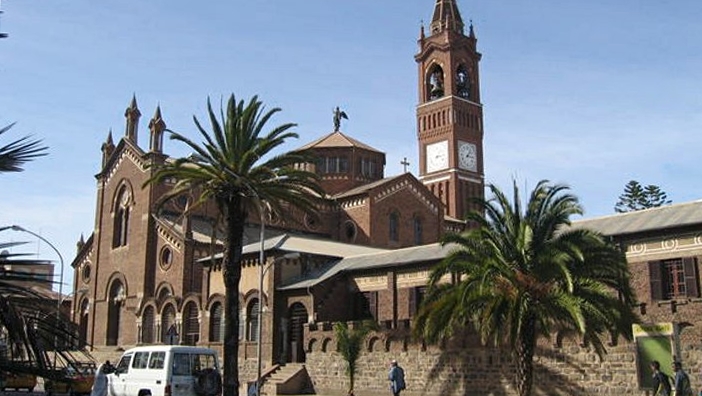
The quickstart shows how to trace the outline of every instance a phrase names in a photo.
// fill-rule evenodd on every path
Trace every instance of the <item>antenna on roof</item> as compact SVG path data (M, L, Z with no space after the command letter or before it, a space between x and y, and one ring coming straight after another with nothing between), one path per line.
M0 38L7 38L8 36L8 34L6 33L0 32ZM0 1L0 16L3 13L1 4L1 0Z

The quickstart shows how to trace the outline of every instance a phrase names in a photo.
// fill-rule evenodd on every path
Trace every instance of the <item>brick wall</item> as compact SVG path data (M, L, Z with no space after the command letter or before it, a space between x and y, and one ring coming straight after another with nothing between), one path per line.
M383 335L369 336L367 347L359 358L355 384L356 396L389 394L387 376L390 360L395 358L404 369L407 385L404 396L493 395L516 395L514 366L507 350L456 346L444 349L433 347L425 348L420 344L410 343L401 338L386 340ZM545 345L538 350L534 360L533 395L576 395L580 396L629 395L647 395L647 391L639 388L638 384L634 344L623 343L608 349L608 353L601 362L593 350L574 344L568 344L558 348ZM349 388L345 362L335 350L333 342L324 348L321 342L315 343L307 354L306 366L318 394L341 395ZM699 374L702 351L699 344L684 348L682 359L691 378L694 390L702 387Z

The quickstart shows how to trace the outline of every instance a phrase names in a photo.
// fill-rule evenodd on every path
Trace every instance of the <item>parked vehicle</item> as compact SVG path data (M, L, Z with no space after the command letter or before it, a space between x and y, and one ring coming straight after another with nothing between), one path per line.
M16 373L11 373L7 372L3 374L4 382L2 386L2 390L13 389L19 391L24 390L28 392L31 392L37 384L37 376L32 374Z
M184 346L159 345L138 347L125 351L118 363L113 373L107 375L109 392L113 396L216 396L221 394L222 388L218 357L216 351L208 348Z
M53 381L46 378L44 386L46 393L65 393L71 396L82 395L86 395L90 394L95 379L96 365L92 362L76 363L65 367L62 371L63 380L59 381Z

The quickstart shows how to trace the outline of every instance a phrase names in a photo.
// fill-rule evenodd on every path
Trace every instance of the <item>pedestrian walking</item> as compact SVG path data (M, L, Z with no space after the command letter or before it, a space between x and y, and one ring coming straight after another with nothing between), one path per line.
M688 374L682 369L682 363L678 361L674 361L672 366L675 373L674 382L674 386L675 396L693 396L693 392Z
M390 386L393 396L400 396L400 392L405 389L404 370L398 364L396 360L391 360L390 370L388 375L388 379L390 382Z
M670 396L671 392L671 385L668 376L664 373L660 371L660 363L655 360L650 363L650 367L652 371L652 373L654 396Z
M106 374L110 373L114 371L112 366L109 360L107 360L96 369L95 375L94 382L92 387L90 396L107 396L108 392L108 383Z

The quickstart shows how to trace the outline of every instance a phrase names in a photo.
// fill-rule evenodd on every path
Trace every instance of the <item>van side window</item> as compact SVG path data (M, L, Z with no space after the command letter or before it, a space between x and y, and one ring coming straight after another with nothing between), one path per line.
M148 361L149 357L149 352L137 352L134 354L134 358L132 363L132 367L136 369L145 369L147 366Z
M124 355L120 360L116 368L116 369L118 373L127 373L129 369L129 366L132 355L128 354L129 355Z
M149 365L149 369L163 369L164 365L165 357L165 352L152 352L150 358Z
M173 356L173 369L172 371L173 375L191 375L190 362L190 358L189 354L185 353L175 353Z

